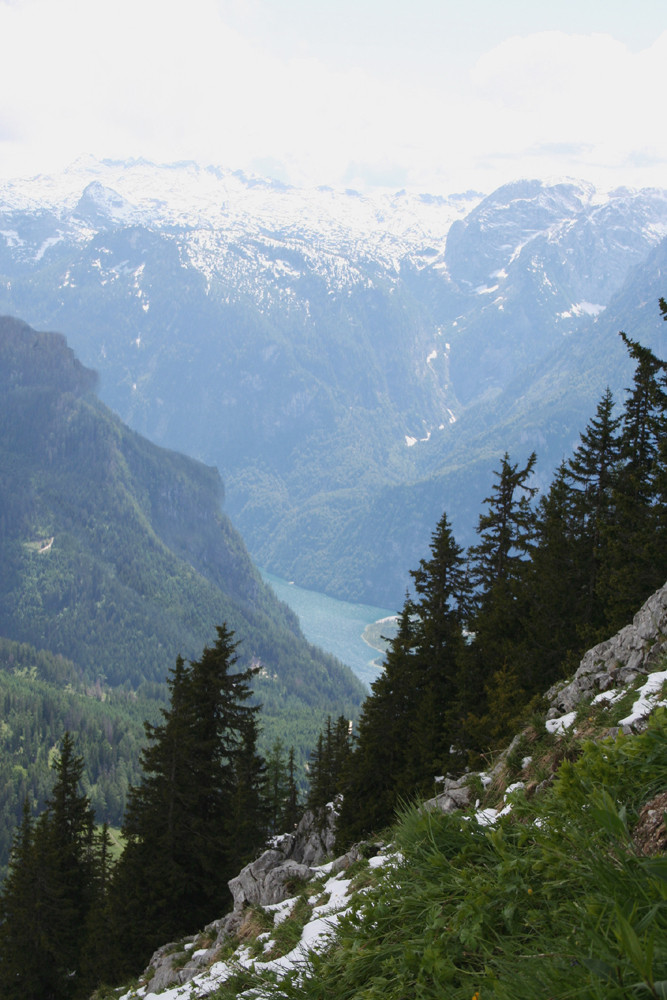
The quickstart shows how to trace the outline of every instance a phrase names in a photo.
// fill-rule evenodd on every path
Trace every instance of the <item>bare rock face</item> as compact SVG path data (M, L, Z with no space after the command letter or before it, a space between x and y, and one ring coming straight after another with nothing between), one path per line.
M314 876L311 868L293 860L285 860L285 856L280 851L268 850L246 867L228 883L234 899L234 909L250 904L267 905L280 902L294 894L294 885L298 882L307 881Z
M633 843L638 853L647 856L656 856L664 854L667 850L667 831L666 827L667 805L667 790L657 795L646 804L641 811L637 825L632 834Z
M334 803L329 803L321 813L315 814L311 811L306 811L294 832L273 839L271 848L244 868L229 884L234 900L235 911L249 904L267 905L283 901L293 895L294 883L313 878L313 867L319 865L332 853L334 845L336 812Z
M554 718L574 710L582 699L613 687L628 685L639 675L650 673L667 653L667 584L649 598L634 617L632 624L623 628L613 637L600 643L586 652L571 681L554 685L545 695L551 706L548 713L548 718Z
M445 813L450 813L460 809L465 809L470 804L471 792L466 776L456 779L448 777L443 779L443 791L434 797L424 802L423 807L427 809L439 810Z

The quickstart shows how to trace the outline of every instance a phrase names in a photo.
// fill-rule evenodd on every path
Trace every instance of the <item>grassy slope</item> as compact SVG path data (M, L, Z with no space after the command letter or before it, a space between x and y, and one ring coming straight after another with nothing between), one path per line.
M543 719L536 718L501 761L476 808L512 806L487 826L462 813L446 815L410 806L385 837L398 853L399 864L373 867L363 860L343 874L357 891L327 950L311 954L305 967L281 977L254 969L250 960L277 956L294 947L308 918L321 903L327 875L302 888L288 920L292 928L274 929L272 911L249 910L235 952L232 941L219 959L230 963L231 977L210 994L191 982L192 998L208 995L224 1000L241 995L306 1000L443 1000L535 1000L539 998L601 1000L667 996L667 837L664 826L649 851L642 847L642 831L646 831L645 805L667 789L667 709L656 709L645 732L625 734L616 727L635 697L632 693L616 704L581 705L574 727L562 733L546 733ZM524 787L509 790L519 777Z

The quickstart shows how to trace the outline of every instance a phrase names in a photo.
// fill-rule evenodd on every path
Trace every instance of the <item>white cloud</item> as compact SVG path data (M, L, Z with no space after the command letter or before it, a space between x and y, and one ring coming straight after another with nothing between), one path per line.
M608 183L664 183L667 143L655 117L656 100L666 91L667 32L642 51L634 52L607 34L576 35L553 31L509 38L453 73L444 49L441 72L430 62L428 75L415 73L416 53L404 62L364 58L360 45L336 59L313 46L293 44L300 23L291 24L291 45L281 48L278 32L249 30L253 20L266 15L270 7L258 0L241 4L214 0L57 0L0 0L0 35L3 39L3 59L0 63L0 168L5 174L50 169L89 151L98 156L144 156L158 160L191 159L246 169L274 163L274 173L298 183L414 185L426 190L485 189L522 174L569 173ZM457 36L447 37L454 63Z

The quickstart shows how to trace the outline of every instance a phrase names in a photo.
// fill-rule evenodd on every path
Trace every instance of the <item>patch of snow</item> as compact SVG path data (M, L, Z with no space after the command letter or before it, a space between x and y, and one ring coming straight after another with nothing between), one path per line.
M571 727L575 720L576 714L574 711L555 719L550 719L545 722L545 727L550 734L561 733Z
M407 447L411 447L415 445L416 444L418 439L414 437L406 435L405 436L405 440Z
M626 692L624 691L619 691L615 689L608 690L598 693L592 700L592 704L596 704L607 701L611 704L616 702L623 698Z
M630 714L619 722L619 726L630 726L643 719L652 712L654 708L667 705L667 700L658 700L658 694L663 685L667 680L667 670L653 673L649 675L645 683L637 690L638 697L633 706Z
M24 245L24 241L21 240L17 231L15 230L0 230L0 234L4 237L8 248Z
M475 813L475 818L479 825L484 826L493 825L497 820L499 813L495 808L486 808Z
M429 364L434 360L437 358L437 350L434 349L427 357L426 361L428 365Z
M569 310L557 314L558 318L566 319L575 317L577 318L583 315L591 316L595 317L602 313L606 307L604 305L592 303L584 301L583 302L571 305Z
M486 294L490 294L498 290L499 286L500 285L496 284L492 286L477 286L475 289L476 294L481 295Z
M40 261L48 249L63 241L64 237L62 233L60 233L54 237L50 237L43 241L34 258L34 262Z

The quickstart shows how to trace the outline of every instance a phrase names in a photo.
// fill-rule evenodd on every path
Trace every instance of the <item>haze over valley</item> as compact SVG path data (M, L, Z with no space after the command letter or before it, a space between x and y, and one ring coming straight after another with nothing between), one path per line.
M477 192L444 196L293 188L264 178L189 163L167 166L86 159L59 174L0 183L0 312L21 317L37 329L62 331L82 361L100 373L100 395L129 425L158 444L184 452L220 469L225 489L224 504L258 565L288 581L344 599L396 609L442 509L446 509L462 542L472 542L480 506L500 457L506 450L519 460L537 451L537 484L544 483L568 453L606 385L621 398L631 370L617 332L622 328L659 351L663 335L657 310L666 249L667 191L660 189L599 191L586 182L519 180L485 196Z

